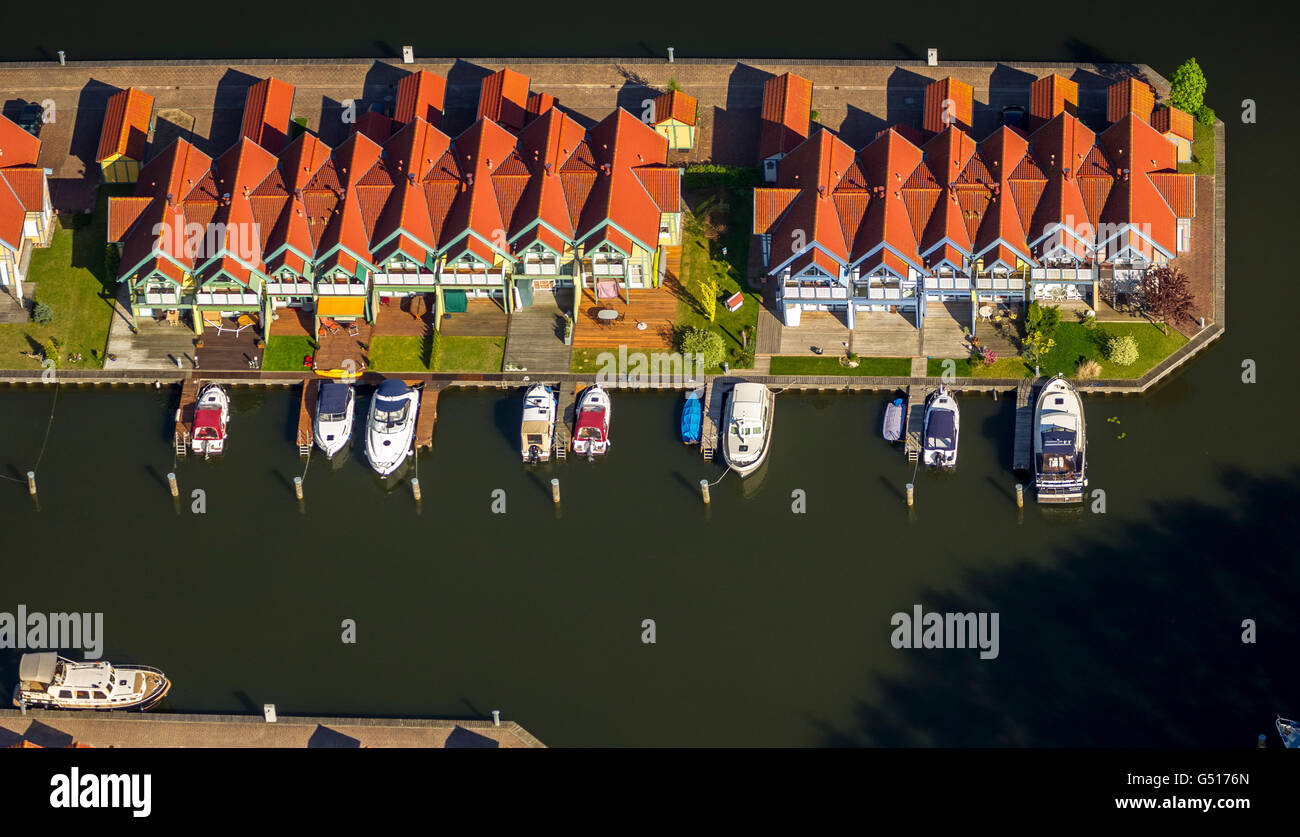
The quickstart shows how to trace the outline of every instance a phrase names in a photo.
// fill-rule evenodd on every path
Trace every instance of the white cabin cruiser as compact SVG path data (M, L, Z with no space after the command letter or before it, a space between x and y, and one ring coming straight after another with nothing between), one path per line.
M389 476L412 454L420 394L398 379L387 379L380 384L371 400L366 431L366 452L373 469L382 476Z
M960 419L957 403L944 387L940 387L930 398L926 406L922 442L922 461L927 465L944 468L955 468L957 463Z
M1285 748L1300 748L1300 725L1296 721L1277 716L1275 723L1278 732L1282 739Z
M728 466L743 477L749 476L762 466L769 452L774 416L774 396L766 386L758 383L743 382L735 385L727 395L723 424L725 436L722 445L723 456Z
M352 385L331 381L321 383L318 395L315 422L315 441L328 458L332 458L351 440L354 418L355 394Z
M527 390L524 397L521 430L521 453L523 461L535 463L549 461L552 455L556 417L556 400L551 388L539 384L531 387Z
M575 454L593 456L606 454L612 442L609 436L611 416L611 403L608 393L597 383L585 389L577 405L572 449Z
M1085 462L1086 442L1084 411L1081 397L1071 383L1058 375L1042 387L1035 406L1033 444L1036 494L1040 503L1066 503L1083 502L1086 484Z
M206 384L200 389L195 407L192 438L192 448L194 452L207 455L224 453L230 409L229 399L223 388L215 384Z
M19 666L19 681L15 689L13 700L15 706L48 709L147 710L163 698L170 688L170 681L161 671L147 666L115 666L106 661L80 662L64 658L53 652L22 654Z

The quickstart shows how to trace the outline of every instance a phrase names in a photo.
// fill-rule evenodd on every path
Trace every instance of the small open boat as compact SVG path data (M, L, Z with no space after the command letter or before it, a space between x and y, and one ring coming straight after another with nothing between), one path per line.
M1286 748L1295 748L1300 749L1300 724L1292 720L1289 720L1278 716L1275 722L1278 732L1282 739L1283 743Z
M685 401L682 408L680 425L681 439L684 444L699 444L702 426L702 392L698 390L692 390L686 394Z
M922 444L922 461L927 465L944 468L955 468L957 463L960 419L957 403L944 387L940 387L930 398L926 406Z
M886 408L884 416L882 434L884 439L891 442L897 442L902 438L905 419L904 398L895 398Z
M607 392L598 384L587 388L583 393L577 405L572 449L575 454L592 456L605 454L611 444L609 433L611 414L611 403Z
M315 441L328 458L333 458L350 440L353 428L355 396L353 387L346 384L331 381L322 383L318 395L315 424Z
M115 666L105 661L79 662L62 657L52 651L22 655L19 665L19 679L14 691L13 702L15 706L50 709L129 710L143 711L152 707L168 693L171 683L162 671L146 666Z
M552 453L556 418L556 401L553 391L547 386L539 384L531 387L525 392L521 428L521 454L524 462L536 463L549 461Z
M373 469L382 476L388 477L412 454L420 394L398 379L387 379L381 383L371 401L367 425L366 452Z
M206 456L223 453L226 439L230 404L228 396L220 386L215 384L205 384L199 393L195 409L192 440L192 450Z
M764 463L770 449L774 415L774 395L764 384L743 382L733 386L727 397L724 419L724 438L722 448L725 461L730 468L744 477L756 472Z

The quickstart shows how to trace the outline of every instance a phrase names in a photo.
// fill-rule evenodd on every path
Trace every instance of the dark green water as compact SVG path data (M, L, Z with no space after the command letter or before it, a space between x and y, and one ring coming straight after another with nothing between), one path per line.
M14 24L30 37L5 42L6 57L29 60L65 48L73 58L395 55L403 42L425 55L658 55L671 43L681 55L908 58L937 45L945 58L1144 61L1165 73L1194 53L1211 79L1207 98L1228 124L1229 333L1161 389L1140 399L1089 399L1091 487L1107 491L1107 514L1046 512L1031 504L1020 519L1011 498L1009 401L964 397L961 467L950 479L920 475L912 520L900 496L911 469L876 436L883 396L779 396L774 453L757 495L746 498L728 476L706 516L695 484L719 474L674 440L675 400L662 396L617 394L613 453L606 462L558 465L565 500L557 520L542 474L524 472L514 455L516 395L444 393L434 453L421 459L422 514L404 487L385 495L358 457L334 473L317 458L308 472L306 513L300 515L288 481L302 468L290 439L296 401L291 393L236 389L232 447L224 461L180 465L181 488L207 492L207 514L175 513L162 478L172 465L166 438L175 393L64 389L40 472L40 512L18 482L0 482L0 526L6 532L0 609L104 610L109 658L157 664L174 677L173 710L247 711L275 701L282 712L479 716L497 708L551 744L1251 745L1276 714L1300 715L1298 649L1300 449L1295 440L1293 273L1288 248L1297 118L1290 104L1290 44L1235 19L1126 9L1124 19L1037 7L1032 15L994 14L976 3L924 20L871 6L847 17L841 11L692 8L689 23L627 7L588 21L528 14L527 40L505 40L475 6L414 15L392 5L384 15L301 15L285 6L259 6L251 17L237 3L202 24L162 15L124 28L113 10ZM982 662L973 651L899 651L889 646L890 616L917 603L936 611L998 611L1001 655ZM0 389L0 472L22 473L37 459L53 392ZM358 645L339 642L341 619L358 620ZM0 651L0 681L12 682L17 654ZM1238 102L1257 102L1258 124L1240 124ZM642 619L657 620L658 644L640 643ZM1259 384L1241 383L1242 360L1258 362ZM1241 643L1241 620L1257 621L1258 643ZM492 490L507 492L507 514L490 514ZM807 514L791 513L792 490L807 492Z

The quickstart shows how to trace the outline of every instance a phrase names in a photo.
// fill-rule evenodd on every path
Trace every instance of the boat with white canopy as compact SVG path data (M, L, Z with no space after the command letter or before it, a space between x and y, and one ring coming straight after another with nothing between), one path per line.
M19 676L13 699L14 706L30 708L101 710L147 710L163 698L170 689L170 682L163 672L151 667L135 665L114 665L106 661L75 661L51 652L23 654L19 664Z

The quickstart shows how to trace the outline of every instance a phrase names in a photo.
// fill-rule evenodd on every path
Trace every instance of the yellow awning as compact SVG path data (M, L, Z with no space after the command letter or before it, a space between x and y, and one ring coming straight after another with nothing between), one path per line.
M361 296L337 296L333 297L320 297L317 301L317 313L322 316L337 317L363 317L365 312L365 298Z

